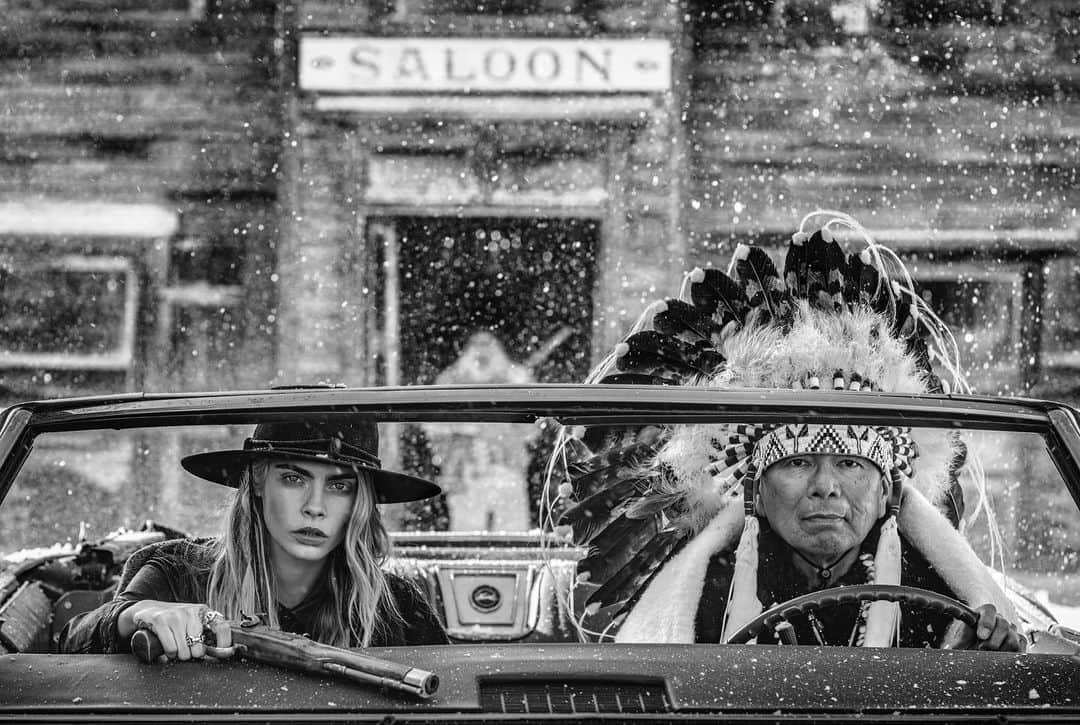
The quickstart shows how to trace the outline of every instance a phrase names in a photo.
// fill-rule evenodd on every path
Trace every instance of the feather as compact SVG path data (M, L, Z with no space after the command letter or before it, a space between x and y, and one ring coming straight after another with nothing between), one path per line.
M628 445L604 449L602 453L569 462L567 468L573 498L561 512L558 523L571 528L574 540L577 544L587 543L610 524L627 507L642 497L653 485L653 476L641 477L640 472L655 454L654 439L662 433L659 428L651 426L643 430L621 430L622 441L629 441ZM580 456L584 446L580 446L574 452ZM621 434L611 431L607 436L615 437Z
M604 454L613 459L611 464L594 469L587 469L580 471L570 470L575 500L579 503L615 485L623 479L631 479L637 477L651 455L643 451L622 449L627 451L625 460L621 455Z
M897 299L895 307L891 334L898 339L910 342L914 338L918 337L917 333L918 325L918 310L915 303L910 300Z
M586 438L595 430L603 431L603 439L599 446L591 446L587 448L583 445L574 451L575 455L569 462L568 467L576 486L591 487L605 475L624 475L641 467L654 455L663 431L657 426L643 426L639 428L594 426L586 432ZM595 455L590 450L601 450Z
M660 426L650 425L632 427L624 426L607 426L595 425L587 428L581 438L590 451L612 452L638 444L657 446L670 433L668 429ZM580 461L585 459L578 456L575 460Z
M805 299L815 306L828 310L840 310L844 302L844 292L847 286L848 268L844 253L838 244L820 230L808 237L804 233L792 238L785 261L785 282L792 297Z
M806 243L809 237L803 232L797 232L792 238L785 257L784 268L784 278L787 289L792 296L798 298L806 298L807 294L805 269L806 265Z
M719 339L719 335L722 327L709 316L702 314L692 305L681 300L669 299L666 303L666 308L654 315L653 326L657 331L689 343L704 342L714 346Z
M617 480L613 483L596 491L563 511L559 520L559 526L572 526L575 542L587 543L599 531L608 525L628 499L636 498L635 493L639 494L648 484L647 480L628 476Z
M954 528L960 528L960 522L964 520L965 512L965 500L963 488L957 479L952 480L946 493L939 505Z
M712 374L724 361L723 356L709 345L702 343L690 344L656 331L646 330L634 334L617 348L616 366L619 371L666 377L675 377L684 381Z
M658 526L655 519L630 519L621 515L590 540L587 555L578 562L577 571L579 580L593 583L606 581L630 561L658 532Z
M960 482L961 471L967 462L968 450L966 445L957 432L950 432L949 437L953 447L948 466L948 480L943 498L939 504L955 528L959 528L966 515L966 501L963 487Z
M664 513L673 508L678 508L680 504L684 503L686 495L682 490L669 493L655 493L641 497L627 506L625 510L625 517L633 519L647 519Z
M764 311L763 321L770 319L779 320L786 316L790 306L787 302L784 283L771 259L760 247L740 245L735 254L735 265L738 282L751 308L758 308Z
M741 325L749 309L749 303L743 290L737 282L718 269L710 268L694 270L691 276L690 294L691 302L698 312L714 321L721 329L733 321Z
M850 304L864 307L892 319L894 315L895 303L888 280L883 279L877 268L871 263L872 259L868 251L849 255L846 266L848 279L845 289L846 301Z
M929 349L925 339L922 335L916 334L907 340L907 347L906 352L913 357L917 369L931 377L937 378L933 375L932 366L929 354ZM939 393L944 391L940 390L941 384L939 378L936 386L940 389L927 391Z
M843 295L846 281L847 267L843 251L835 241L827 240L823 237L822 232L818 231L813 234L806 243L804 268L806 297L811 303L823 309L837 311L841 309L844 300Z
M665 529L652 538L623 566L614 574L606 579L602 585L590 595L586 601L586 608L602 608L631 600L645 585L667 559L675 548L685 537L685 533L670 529Z

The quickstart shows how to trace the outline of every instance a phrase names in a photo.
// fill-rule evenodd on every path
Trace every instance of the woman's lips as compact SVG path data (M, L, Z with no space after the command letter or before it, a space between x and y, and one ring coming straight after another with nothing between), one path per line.
M326 534L320 530L312 528L302 528L292 532L295 538L302 543L313 545L320 545L327 540Z

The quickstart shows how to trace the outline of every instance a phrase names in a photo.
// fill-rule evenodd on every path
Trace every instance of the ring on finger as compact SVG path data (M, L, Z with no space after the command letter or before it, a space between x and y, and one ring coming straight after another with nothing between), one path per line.
M214 622L224 618L223 614L214 610L205 610L201 616L201 621L204 627L209 626Z
M201 634L194 636L190 635L186 635L185 639L188 646L193 646L197 644L204 644L204 639Z

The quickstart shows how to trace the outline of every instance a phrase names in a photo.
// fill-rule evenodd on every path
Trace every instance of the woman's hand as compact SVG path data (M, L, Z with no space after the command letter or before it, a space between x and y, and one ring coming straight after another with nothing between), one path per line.
M985 604L974 609L979 616L974 629L956 620L947 631L942 644L942 649L972 649L996 651L1022 652L1026 650L1026 640L1018 631L1015 625L997 612L993 604Z
M124 610L118 620L118 635L127 640L137 629L145 629L154 634L161 643L165 658L184 660L203 658L207 656L224 657L231 655L231 631L227 620L220 613L212 611L206 604L167 602L151 600L142 600ZM203 637L206 630L213 634L216 646L208 648Z

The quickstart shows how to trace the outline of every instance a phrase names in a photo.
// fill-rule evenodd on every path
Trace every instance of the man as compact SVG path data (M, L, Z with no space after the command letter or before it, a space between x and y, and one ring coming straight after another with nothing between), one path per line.
M577 435L566 434L556 455L563 457L568 478L559 486L560 528L590 552L579 564L579 582L587 585L585 616L610 611L618 642L724 642L766 608L816 590L847 584L909 585L951 596L978 610L977 627L965 632L951 626L949 617L886 601L837 606L793 622L799 643L870 646L941 646L1015 650L1023 647L1009 599L954 525L965 515L957 476L967 453L956 437L941 431L914 431L900 427L794 423L647 426L633 433L595 427ZM932 358L956 390L968 390L949 330L919 296L902 266L849 216L825 211L807 216L788 247L783 274L761 248L739 245L727 273L696 268L684 279L683 296L650 305L634 330L589 377L590 382L679 385L719 389L824 389L842 397L856 391L932 394L947 391L931 364ZM867 240L863 253L844 256L830 229L846 226ZM804 230L810 219L828 217L813 235ZM768 631L758 641L777 641Z
M759 535L758 595L765 608L823 588L870 583L874 577L872 566L891 493L891 485L877 462L857 453L792 453L770 460L763 458L764 470L757 487L755 513L766 520ZM942 646L1017 651L1023 646L1015 626L998 613L993 603L978 606L979 621L975 629L950 628L951 617L909 605L901 605L899 644L905 647ZM854 645L863 644L869 603L838 605L792 622L798 642L807 644ZM696 642L720 642L734 565L732 552L726 551L711 556L696 617ZM902 539L901 584L957 596L919 552ZM776 642L775 633L764 632L756 639L760 643ZM817 436L832 426L819 426Z

